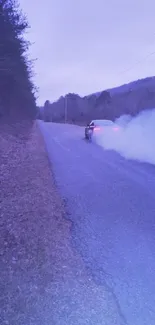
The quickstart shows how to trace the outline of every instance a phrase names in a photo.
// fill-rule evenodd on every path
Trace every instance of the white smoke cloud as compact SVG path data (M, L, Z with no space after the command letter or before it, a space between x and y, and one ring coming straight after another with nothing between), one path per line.
M115 123L116 123L120 126L120 130L115 132L105 132L103 136L99 137L96 140L98 144L104 147L104 149L112 149L118 152L126 158L131 159L135 159L143 162L147 162L155 164L155 109L151 110L146 110L140 113L140 114L133 118L129 115L124 115L117 119L116 119Z

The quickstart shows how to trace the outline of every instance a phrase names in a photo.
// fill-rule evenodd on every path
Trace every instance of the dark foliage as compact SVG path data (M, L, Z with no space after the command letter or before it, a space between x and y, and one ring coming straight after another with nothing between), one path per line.
M32 79L33 74L32 69L32 62L28 60L27 53L30 44L24 39L24 33L29 26L26 17L22 13L16 0L0 0L0 110L2 115L9 116L26 116L34 118L36 113L35 92L36 90L33 84Z
M107 91L102 91L98 98L96 100L96 106L100 106L98 105L105 103L110 103L111 99L110 93Z

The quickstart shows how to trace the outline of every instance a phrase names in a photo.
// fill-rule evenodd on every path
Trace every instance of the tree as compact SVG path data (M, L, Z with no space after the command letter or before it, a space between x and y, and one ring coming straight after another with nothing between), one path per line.
M46 100L44 104L44 121L49 122L50 122L51 118L50 117L50 101L48 100Z
M99 96L98 98L97 96L96 102L96 106L98 106L102 104L109 103L110 103L111 99L111 96L109 92L107 91L102 91Z
M36 107L35 96L36 89L32 81L33 72L32 67L32 62L28 58L27 51L30 44L25 40L23 35L26 30L29 26L26 17L22 13L16 0L0 0L0 101L3 106L6 115L13 114L19 114L30 115L35 118Z

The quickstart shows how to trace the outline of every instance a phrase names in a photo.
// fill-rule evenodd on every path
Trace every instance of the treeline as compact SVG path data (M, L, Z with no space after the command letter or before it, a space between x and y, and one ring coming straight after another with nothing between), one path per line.
M147 109L151 109L155 107L155 77L149 77L144 79L138 80L123 86L87 96L81 97L76 94L69 94L64 97L60 97L59 100L53 103L46 101L44 107L40 107L39 114L39 118L45 121L61 122L62 123L66 122L78 124L84 124L84 125L93 119L107 119L114 120L124 114L134 116L138 114L143 110Z
M25 32L29 26L26 17L22 13L16 0L0 0L0 115L3 116L12 116L16 115L29 117L34 118L36 113L36 107L35 94L36 90L34 85L32 81L33 74L32 63L28 58L27 52L29 48L29 42L25 40L24 35Z

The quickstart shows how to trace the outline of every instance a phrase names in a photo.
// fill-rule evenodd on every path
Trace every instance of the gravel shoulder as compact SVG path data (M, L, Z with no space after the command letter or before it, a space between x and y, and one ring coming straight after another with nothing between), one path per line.
M64 203L57 190L44 144L39 128L35 123L27 140L18 138L1 129L0 134L0 261L0 324L19 325L82 325L89 324L104 325L126 324L120 312L117 302L107 288L96 286L90 276L83 262L71 245L70 237L71 223L65 218L66 214Z

